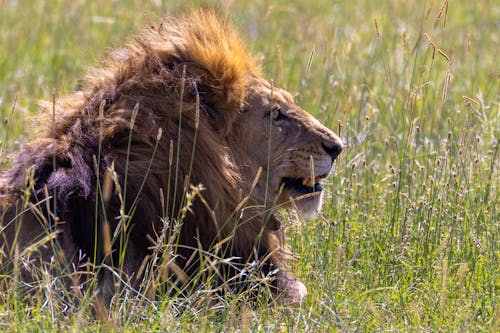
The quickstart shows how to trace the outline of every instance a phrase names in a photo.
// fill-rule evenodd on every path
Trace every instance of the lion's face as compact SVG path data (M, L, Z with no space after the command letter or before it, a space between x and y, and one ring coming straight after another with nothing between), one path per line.
M329 175L332 169L334 161L343 149L342 141L337 135L321 124L315 118L295 104L290 94L285 91L271 86L267 81L255 78L249 86L246 103L234 130L234 143L238 146L239 154L237 162L244 169L245 179L247 190L251 190L254 198L268 206L273 205L295 206L303 216L307 217L315 214L321 209L322 191L321 180ZM251 189L251 185L260 166L263 170L255 188Z

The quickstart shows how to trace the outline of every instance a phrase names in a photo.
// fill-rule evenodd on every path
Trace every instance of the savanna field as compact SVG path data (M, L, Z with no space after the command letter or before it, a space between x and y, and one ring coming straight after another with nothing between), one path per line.
M295 95L294 101L340 135L347 146L335 163L335 170L324 186L326 195L322 213L312 220L303 220L291 211L282 211L288 234L288 245L299 256L290 266L307 286L309 294L301 306L259 304L249 307L236 298L204 303L199 295L175 298L146 295L132 296L107 311L95 307L90 293L73 303L64 302L49 278L31 295L20 294L15 274L0 277L0 328L6 331L47 331L282 332L381 331L416 332L498 332L500 328L500 219L499 208L500 66L497 58L500 51L500 4L496 1L433 0L421 1L239 1L226 2L211 2L228 14L263 68L266 78ZM199 1L26 1L4 0L0 2L0 164L4 170L9 164L9 157L36 126L37 100L50 100L79 89L81 76L111 49L122 45L146 24L158 22L162 14L171 14L201 5Z

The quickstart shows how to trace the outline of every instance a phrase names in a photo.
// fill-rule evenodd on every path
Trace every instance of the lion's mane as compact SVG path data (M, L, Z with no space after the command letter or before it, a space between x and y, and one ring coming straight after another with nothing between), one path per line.
M218 242L218 255L240 258L241 262L270 256L277 262L281 239L278 223L271 217L253 208L245 215L236 212L247 194L241 192L241 174L232 152L238 146L228 146L224 139L231 129L244 100L249 77L260 77L260 71L245 49L245 45L228 23L212 11L202 10L174 18L166 18L161 25L147 28L125 48L113 51L102 64L87 75L82 90L45 105L45 113L33 139L22 146L10 169L0 175L1 203L4 220L0 243L6 249L12 248L13 238L25 245L30 244L30 232L21 230L19 237L10 237L15 233L16 217L24 208L23 221L26 230L48 220L52 230L60 228L57 237L67 259L72 262L80 249L88 257L97 256L97 263L104 255L99 236L101 222L109 221L112 233L119 227L126 232L128 239L124 272L131 275L136 274L143 260L151 250L152 243L165 227L183 223L176 241L178 246L175 252L178 266L189 274L197 270L192 249L212 250ZM117 174L113 194L108 202L104 202L102 189L105 176L110 168ZM203 186L199 195L190 202L185 198L190 184ZM120 223L124 216L127 224L126 230Z

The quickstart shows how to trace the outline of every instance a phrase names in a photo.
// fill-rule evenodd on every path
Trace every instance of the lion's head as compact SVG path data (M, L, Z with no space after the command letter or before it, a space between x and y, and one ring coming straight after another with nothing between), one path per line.
M267 81L261 78L254 78L249 82L245 103L230 135L230 146L235 153L238 165L242 168L247 191L251 191L256 199L267 206L296 207L303 216L309 217L321 210L322 192L321 180L329 175L335 160L342 150L342 143L339 137L308 113L295 104L291 95L284 90L274 87ZM254 190L250 188L259 169L263 168Z

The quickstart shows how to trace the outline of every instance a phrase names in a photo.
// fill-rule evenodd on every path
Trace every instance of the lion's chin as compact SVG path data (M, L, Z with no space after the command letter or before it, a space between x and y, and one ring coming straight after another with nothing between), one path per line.
M315 217L321 211L322 205L322 196L323 196L322 192L316 192L314 197L311 197L303 199L292 199L297 210L299 214L302 218L309 219Z
M322 204L323 188L319 182L304 184L304 179L283 178L283 191L282 193L286 199L290 202L291 206L296 208L301 217L308 219L317 215L321 210Z

